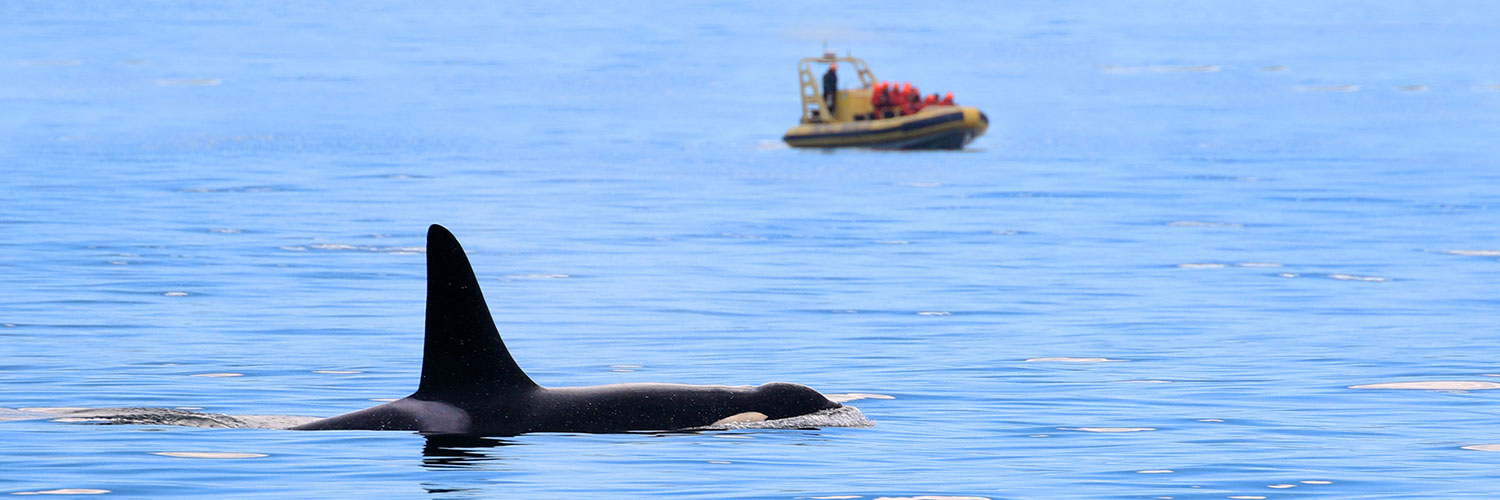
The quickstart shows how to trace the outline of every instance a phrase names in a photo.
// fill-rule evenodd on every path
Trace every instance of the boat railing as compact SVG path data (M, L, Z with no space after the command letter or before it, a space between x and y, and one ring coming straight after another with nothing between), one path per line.
M820 86L821 82L812 70L814 64L823 67L836 62L846 63L854 69L859 77L862 88L871 88L876 81L867 64L861 59L850 56L839 57L832 53L825 53L824 57L806 58L799 60L798 66L802 111L802 123L825 122L839 121L827 108L827 102Z

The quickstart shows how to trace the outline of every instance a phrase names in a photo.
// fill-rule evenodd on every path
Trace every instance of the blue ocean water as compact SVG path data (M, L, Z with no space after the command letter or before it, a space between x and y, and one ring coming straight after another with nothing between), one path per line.
M1175 498L1491 498L1500 492L1500 402L1495 319L1500 306L1499 38L1500 8L1481 3L1365 2L1045 2L849 5L834 3L499 4L20 2L0 3L0 407L179 407L223 414L329 416L411 393L420 368L426 225L442 222L465 243L507 344L532 377L549 387L645 381L740 384L795 380L826 392L884 395L853 402L876 426L612 435L545 434L453 443L400 432L318 432L0 420L0 491L122 498ZM797 120L795 60L821 53L823 42L868 60L879 78L911 81L987 112L991 130L963 152L792 151L778 137ZM1437 391L1351 387L1437 381Z

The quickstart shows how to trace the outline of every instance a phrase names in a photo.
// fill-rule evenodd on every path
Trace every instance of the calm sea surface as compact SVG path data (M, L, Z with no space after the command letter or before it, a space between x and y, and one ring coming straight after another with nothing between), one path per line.
M794 380L826 392L882 395L853 402L876 426L619 435L543 434L456 443L399 432L322 432L68 423L42 419L0 420L0 492L131 498L906 498L1071 499L1494 498L1499 490L1500 405L1500 283L1500 8L1484 2L1244 2L786 3L459 4L51 2L0 2L0 408L0 417L31 407L178 407L234 415L329 416L411 393L420 370L426 225L441 222L464 242L514 357L544 386L651 381L738 384ZM990 131L963 152L798 151L778 139L797 119L795 60L820 53L824 41L869 60L877 76L953 93L992 118Z

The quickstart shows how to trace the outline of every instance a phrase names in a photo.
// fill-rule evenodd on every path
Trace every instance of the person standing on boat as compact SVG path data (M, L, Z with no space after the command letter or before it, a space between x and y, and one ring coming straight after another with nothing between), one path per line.
M827 105L828 113L828 118L831 122L834 116L836 101L836 96L838 87L837 80L837 61L831 62L829 68L823 76L823 96Z

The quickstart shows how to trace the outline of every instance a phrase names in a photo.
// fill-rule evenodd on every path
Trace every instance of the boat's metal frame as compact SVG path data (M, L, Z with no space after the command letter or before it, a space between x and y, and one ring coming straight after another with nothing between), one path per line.
M866 63L861 59L850 56L839 57L834 53L828 52L822 57L801 59L798 64L802 110L801 123L812 123L820 121L835 121L833 115L827 108L827 101L821 89L821 80L815 76L812 70L814 64L826 66L835 62L845 62L855 69L861 82L861 88L871 88L877 81Z

